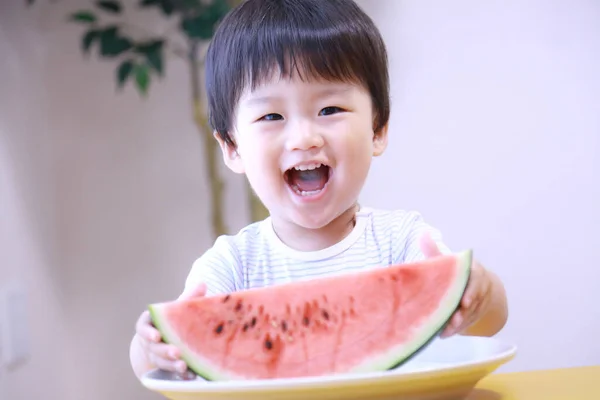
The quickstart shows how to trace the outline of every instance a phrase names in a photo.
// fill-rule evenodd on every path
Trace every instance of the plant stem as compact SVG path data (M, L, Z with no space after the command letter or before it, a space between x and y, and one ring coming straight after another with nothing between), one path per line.
M219 149L217 141L214 139L202 102L201 91L200 70L201 66L197 56L198 42L194 40L191 44L189 57L194 119L196 125L203 139L206 164L210 186L211 202L212 213L211 214L213 234L216 237L227 233L223 215L223 181L219 174L217 162L217 157Z

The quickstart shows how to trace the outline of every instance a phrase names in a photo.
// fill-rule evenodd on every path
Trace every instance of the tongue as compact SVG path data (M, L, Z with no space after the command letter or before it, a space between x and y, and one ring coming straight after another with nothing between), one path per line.
M290 185L297 188L301 191L309 192L323 189L328 179L328 167L324 166L317 168L318 169L301 171L293 169L289 171L289 181Z

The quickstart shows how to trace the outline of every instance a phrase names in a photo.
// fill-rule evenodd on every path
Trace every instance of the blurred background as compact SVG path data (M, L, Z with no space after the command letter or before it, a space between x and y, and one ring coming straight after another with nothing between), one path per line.
M0 304L12 304L0 319L0 332L17 329L18 343L0 342L0 399L96 400L119 399L159 399L140 385L129 367L128 352L136 318L148 303L171 299L179 295L192 262L213 243L214 231L204 142L193 114L193 94L189 62L175 54L164 60L162 77L134 67L122 90L117 88L119 62L81 52L87 21L69 22L66 17L81 8L92 9L94 1L40 0L28 7L25 0L2 0L0 9ZM510 303L509 323L498 337L519 346L518 357L500 370L509 371L600 364L600 257L597 246L600 236L600 2L586 0L558 1L435 1L359 0L379 26L389 47L393 103L389 150L374 165L360 202L373 207L416 209L442 232L452 249L474 248L476 256L505 281ZM228 231L235 232L252 220L244 178L229 173L218 164L224 180L222 215ZM177 22L154 9L137 11L138 0L122 0L122 13L105 9L102 18L124 21L152 32L178 36ZM150 80L145 97L139 88Z

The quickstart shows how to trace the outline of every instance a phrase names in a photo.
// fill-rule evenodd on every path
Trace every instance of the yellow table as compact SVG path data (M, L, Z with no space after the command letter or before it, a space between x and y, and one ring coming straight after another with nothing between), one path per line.
M493 374L481 380L472 393L468 396L466 400L600 400L600 366L558 369L509 373L501 373Z

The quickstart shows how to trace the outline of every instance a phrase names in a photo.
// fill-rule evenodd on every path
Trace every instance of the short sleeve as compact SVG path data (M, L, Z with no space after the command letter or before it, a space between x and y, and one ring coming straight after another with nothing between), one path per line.
M412 211L407 213L398 221L394 230L396 236L395 240L394 263L406 263L420 261L426 259L421 250L420 241L424 233L429 233L433 240L437 243L438 247L443 254L448 254L452 252L444 242L440 231L425 222L422 216L416 212Z
M194 262L186 280L184 290L180 297L185 295L202 283L205 283L207 287L207 296L226 293L230 293L238 290L242 281L242 266L236 253L235 249L230 243L226 236L220 236L215 242L215 244Z

